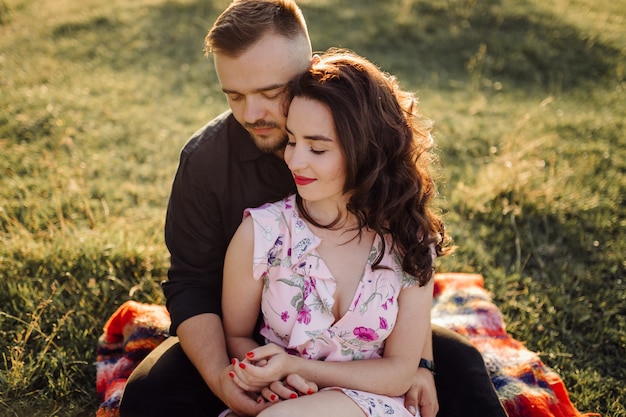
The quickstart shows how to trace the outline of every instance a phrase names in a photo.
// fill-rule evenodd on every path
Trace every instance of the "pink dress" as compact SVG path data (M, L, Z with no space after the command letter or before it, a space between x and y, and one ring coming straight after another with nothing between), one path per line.
M254 219L254 279L264 279L261 307L264 320L261 333L267 341L281 346L290 353L314 360L346 361L381 357L385 340L393 329L398 312L397 298L401 290L414 284L413 279L402 271L397 254L389 252L390 242L386 242L387 251L379 264L391 268L371 270L371 265L382 249L381 237L376 237L362 278L350 307L343 317L338 319L332 314L333 296L336 287L334 278L316 250L320 242L300 217L295 204L295 197L291 196L281 201L245 211ZM362 391L340 388L330 388L341 390L363 410L366 416L413 416L404 407L404 398L384 396Z

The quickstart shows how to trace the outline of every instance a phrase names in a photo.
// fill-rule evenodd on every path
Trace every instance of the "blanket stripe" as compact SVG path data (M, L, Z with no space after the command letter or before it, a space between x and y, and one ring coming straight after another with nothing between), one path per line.
M500 399L510 417L576 417L596 415L580 413L571 403L565 385L557 373L542 362L538 356L508 334L501 314L484 287L483 276L476 274L448 273L436 275L432 319L434 323L451 329L469 339L481 353ZM170 318L164 306L127 301L105 323L103 334L98 341L97 352L96 387L101 404L95 417L119 417L118 407L125 384L131 372L145 356L168 336Z
M482 354L486 366L499 397L509 416L566 417L584 416L571 403L563 381L557 373L542 362L537 354L529 350L520 342L507 333L502 315L484 287L483 276L475 274L449 273L436 275L433 306L431 314L433 323L446 327L468 338ZM584 414L590 416L595 414Z

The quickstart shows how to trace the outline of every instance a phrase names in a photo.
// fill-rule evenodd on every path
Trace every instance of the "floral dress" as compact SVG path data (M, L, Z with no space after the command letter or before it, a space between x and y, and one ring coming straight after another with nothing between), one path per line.
M383 247L381 238L377 236L374 241L366 267L349 309L340 319L333 316L332 309L336 284L328 268L316 250L321 240L313 233L299 216L295 203L295 195L278 202L247 210L245 214L252 217L254 224L254 256L253 273L255 279L262 279L264 283L262 295L261 308L264 320L261 331L266 341L282 346L287 352L314 360L343 361L377 358L381 358L385 340L394 327L398 311L397 299L402 288L413 285L413 278L403 273L398 255L389 252L390 242L386 242L387 251L379 264L391 268L371 270L371 266ZM360 407L366 416L412 416L404 407L404 398L384 396L362 391L340 388L330 388L342 391Z

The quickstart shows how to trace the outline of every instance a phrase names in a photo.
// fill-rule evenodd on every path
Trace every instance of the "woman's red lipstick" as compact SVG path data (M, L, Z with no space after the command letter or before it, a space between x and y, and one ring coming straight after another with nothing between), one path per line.
M305 177L294 175L294 180L296 184L296 185L300 185L302 186L307 185L315 181L317 179Z

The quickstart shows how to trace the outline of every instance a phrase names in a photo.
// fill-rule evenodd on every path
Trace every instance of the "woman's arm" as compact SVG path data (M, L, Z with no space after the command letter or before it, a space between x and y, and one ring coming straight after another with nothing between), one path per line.
M302 394L317 392L317 386L299 376L292 373L285 374L279 379L250 380L240 366L241 362L236 358L246 358L246 354L259 346L254 339L254 333L260 310L263 282L253 278L254 229L253 218L249 216L243 220L230 243L225 258L222 298L223 323L227 349L231 357L235 358L234 369L237 374L232 380L243 390L251 392L262 392L264 397L268 399L279 396L283 399L293 398L297 391ZM253 361L259 368L265 361L256 359ZM272 344L282 353L282 348ZM244 363L250 363L248 358ZM286 383L281 382L284 378Z
M333 362L310 360L286 354L279 348L273 345L263 346L254 350L254 359L267 359L267 364L259 368L244 360L245 370L237 369L235 373L245 375L250 381L279 380L289 373L296 373L307 379L316 383L321 387L336 386L367 391L384 395L397 396L405 394L411 385L420 359L421 347L425 345L430 323L430 311L432 303L433 285L432 281L424 287L416 286L402 290L398 299L399 311L395 327L386 341L383 358L379 359Z
M248 216L243 221L237 230L230 243L225 258L222 297L222 303L223 319L227 348L230 355L235 358L244 358L245 354L259 346L254 339L254 332L260 310L262 287L263 281L253 279L253 270L254 226L252 217Z

